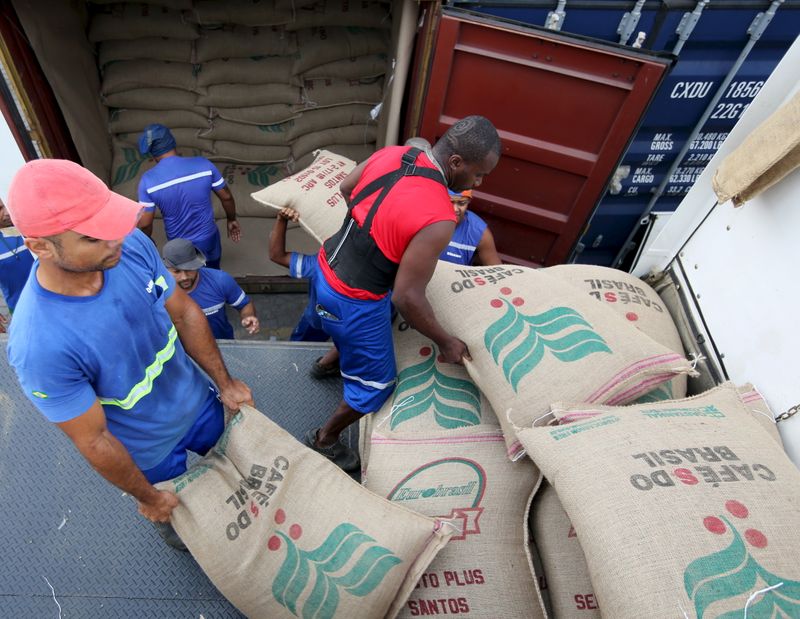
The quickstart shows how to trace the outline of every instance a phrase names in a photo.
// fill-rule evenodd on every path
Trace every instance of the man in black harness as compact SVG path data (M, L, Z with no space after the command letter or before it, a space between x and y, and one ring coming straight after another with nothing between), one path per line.
M471 116L456 122L432 148L387 147L377 152L342 181L340 189L350 208L340 231L325 242L318 256L320 274L314 281L317 326L330 335L341 353L340 368L344 383L344 398L324 426L307 432L305 443L348 471L359 466L358 453L339 442L340 432L365 414L377 411L393 392L396 373L391 331L391 301L411 326L432 340L439 348L445 362L460 363L469 355L465 344L445 331L437 321L424 293L440 255L453 234L455 218L447 189L461 191L479 186L484 176L493 170L500 157L500 140L492 123L482 116Z

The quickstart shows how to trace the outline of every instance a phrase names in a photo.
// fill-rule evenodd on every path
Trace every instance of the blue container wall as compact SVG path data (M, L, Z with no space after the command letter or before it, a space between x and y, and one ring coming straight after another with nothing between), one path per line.
M581 242L582 252L574 256L577 262L611 266L631 230L636 227L652 197L748 41L747 31L757 14L770 7L770 2L725 3L715 9L713 0L706 8L668 76L657 93L621 163L623 177L619 187L611 188L602 200ZM794 40L800 33L800 2L789 0L781 6L714 108L654 207L655 211L674 211ZM568 1L562 31L619 43L617 28L624 12L632 9L635 2L624 3L616 2L573 3L574 9ZM692 8L693 3L684 3L680 9L666 7L657 2L647 2L629 44L640 31L647 33L644 49L672 52L678 40L676 30L684 14ZM461 2L454 5L482 13L540 26L545 24L548 13L556 7L556 2L534 2L505 6L495 3L476 4ZM591 113L591 102L587 102L587 113Z

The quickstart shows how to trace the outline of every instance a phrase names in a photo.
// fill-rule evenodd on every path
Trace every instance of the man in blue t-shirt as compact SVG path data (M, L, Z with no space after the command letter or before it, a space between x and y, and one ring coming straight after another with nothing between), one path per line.
M144 210L138 225L147 235L151 235L155 206L162 212L167 240L182 238L190 240L205 254L208 268L219 269L221 257L221 245L219 232L215 222L211 200L212 190L218 197L226 214L228 238L237 243L241 237L241 231L236 216L234 199L219 171L213 163L202 157L182 157L177 154L175 139L167 127L159 124L148 125L139 139L140 154L152 156L158 164L143 174L138 187L138 199Z
M23 237L18 234L10 234L6 229L14 225L4 204L0 199L0 288L10 313L13 313L21 292L27 280L34 261L33 256L25 246ZM5 316L0 316L0 333L5 330L6 320Z
M249 387L229 375L202 312L174 282L151 241L135 227L141 208L138 204L112 192L92 173L71 161L43 159L26 163L14 177L9 191L8 208L16 227L26 237L25 244L38 258L16 308L7 348L10 364L15 368L22 390L41 413L68 435L82 455L106 479L137 499L140 513L154 523L167 523L179 499L172 493L156 489L152 484L178 476L186 470L187 450L203 454L216 443L224 426L223 405L233 410L253 401ZM181 543L168 523L158 527L167 542L178 547ZM219 393L192 360L216 383Z
M215 339L234 339L234 330L227 318L225 310L226 304L232 306L240 312L241 324L251 336L259 331L259 321L256 315L254 304L232 277L224 271L205 268L205 257L189 240L177 238L167 242L162 249L162 256L165 264L179 286L200 306L208 321Z
M469 204L472 198L472 190L457 192L448 190L455 212L457 220L457 224L450 242L440 256L440 260L467 266L475 264L485 266L497 265L501 263L492 235L486 224L479 216L468 210Z

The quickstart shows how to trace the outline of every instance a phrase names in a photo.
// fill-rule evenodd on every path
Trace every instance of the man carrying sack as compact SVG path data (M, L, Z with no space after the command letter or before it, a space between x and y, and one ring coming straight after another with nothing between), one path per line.
M459 363L468 353L465 343L446 332L437 321L424 293L441 253L452 237L456 220L447 190L461 191L479 186L484 176L493 170L500 157L500 142L496 129L487 118L472 115L455 123L432 149L394 146L379 150L341 182L340 190L350 208L340 231L325 242L318 255L319 274L314 281L316 325L330 335L340 353L340 370L344 383L344 398L324 426L307 432L305 443L347 471L359 467L357 451L339 442L339 434L363 415L377 411L393 392L396 374L390 319L392 302L411 326L437 343L446 362Z
M7 206L16 227L25 237L25 246L38 257L16 309L8 345L9 358L25 394L48 420L58 425L97 472L138 501L139 513L154 522L167 543L177 548L184 546L168 522L179 501L174 494L156 489L152 484L178 476L186 470L187 450L203 454L216 443L224 427L223 405L234 410L253 400L249 387L229 375L202 311L177 285L163 264L152 242L135 227L142 208L136 203L110 191L102 181L87 170L70 161L45 159L28 162L17 172L11 184ZM220 393L193 363L192 359L211 377Z

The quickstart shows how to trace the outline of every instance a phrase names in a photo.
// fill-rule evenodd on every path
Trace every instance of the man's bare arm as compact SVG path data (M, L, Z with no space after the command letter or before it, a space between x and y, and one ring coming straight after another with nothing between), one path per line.
M220 396L223 403L229 410L238 411L242 403L253 404L251 391L244 383L230 376L204 314L197 304L177 286L166 303L166 308L175 326L181 341L188 355L207 373L220 389Z
M137 224L138 228L142 230L146 235L152 237L154 215L154 211L142 211L141 216Z
M213 191L220 200L223 209L226 215L228 237L234 242L238 242L241 237L241 229L237 219L236 213L235 202L233 195L227 186Z
M401 314L412 327L435 342L439 347L446 362L453 363L460 363L463 356L468 357L467 347L462 341L446 332L437 320L425 294L426 287L434 272L439 256L450 240L455 226L454 222L438 222L424 228L415 235L406 249L399 266L392 297L393 302Z
M95 470L110 482L138 500L140 513L151 521L169 522L171 512L178 503L177 497L171 493L158 490L149 482L134 462L126 448L108 431L104 410L97 399L92 407L81 415L71 420L57 424L73 442L79 451Z
M502 264L495 245L494 238L488 227L487 226L476 248L477 259L477 264L485 266L489 266Z
M352 192L360 179L367 162L366 160L355 167L351 173L341 181L339 189L348 205L352 198Z

